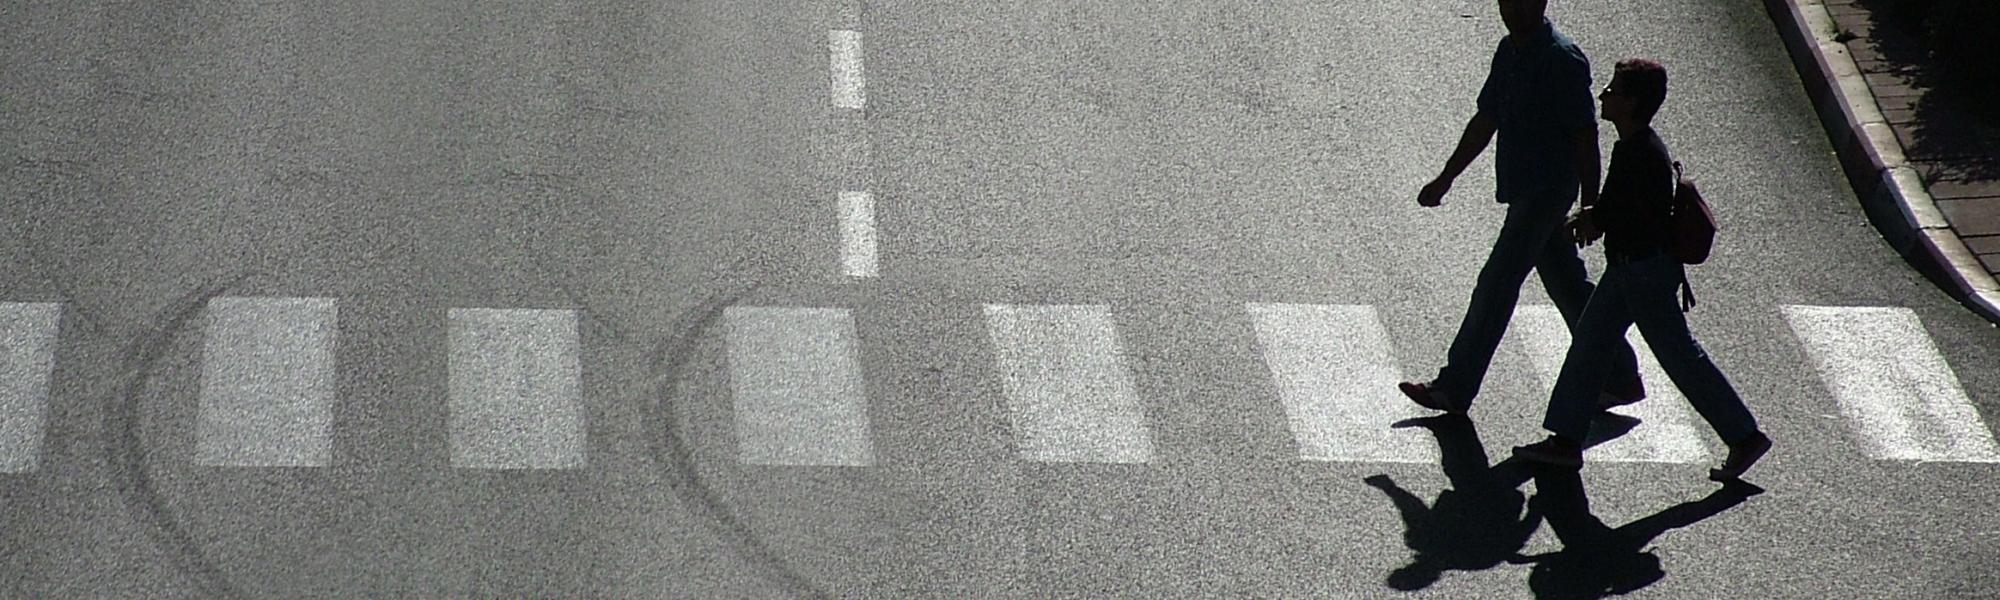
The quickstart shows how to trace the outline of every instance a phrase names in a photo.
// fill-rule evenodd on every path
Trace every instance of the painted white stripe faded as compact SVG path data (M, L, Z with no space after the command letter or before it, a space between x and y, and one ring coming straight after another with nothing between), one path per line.
M452 466L460 468L499 469L571 469L585 465L586 438L580 393L581 375L577 312L571 310L454 308L449 310L449 400Z
M34 471L39 465L47 415L50 384L53 369L55 344L61 310L59 303L0 303L0 473L22 473Z
M1024 459L1047 462L1146 463L1153 458L1153 446L1143 411L1123 358L1123 354L1108 307L1097 305L1062 306L986 305L985 315L1005 388L1009 411L1018 439L1018 450Z
M207 306L204 355L197 427L196 460L203 465L245 467L327 467L331 457L332 404L335 393L335 351L338 312L334 298L272 298L224 297L212 299Z
M862 109L865 104L865 84L862 55L862 35L859 31L843 30L831 30L829 34L832 80L832 98L835 106L851 109Z
M1267 363L1282 400L1302 460L1328 461L1426 463L1438 461L1437 449L1424 428L1391 428L1397 420L1425 416L1426 411L1406 400L1394 386L1401 379L1388 337L1373 307L1351 305L1255 304L1247 305Z
M857 358L855 321L847 310L822 308L765 308L735 307L724 310L735 423L741 461L753 464L809 466L870 466L876 461L866 410L866 390Z
M1798 306L1782 306L1783 314L1801 341L1825 385L1835 398L1866 454L1874 459L1976 462L2000 462L1992 435L1913 311L1906 308Z
M845 273L852 277L873 277L877 275L877 254L876 231L874 224L874 206L872 196L868 192L846 191L839 194L839 210L843 243L842 262Z
M1709 461L1711 456L1703 441L1705 426L1699 427L1689 404L1668 378L1635 328L1627 331L1627 340L1638 354L1642 379L1646 385L1648 397L1639 403L1617 408L1613 412L1638 419L1641 423L1623 435L1604 442L1585 451L1590 461L1621 462L1697 463ZM1518 307L1509 329L1526 345L1542 385L1538 400L1544 408L1571 343L1568 328L1557 308L1549 305L1524 305Z

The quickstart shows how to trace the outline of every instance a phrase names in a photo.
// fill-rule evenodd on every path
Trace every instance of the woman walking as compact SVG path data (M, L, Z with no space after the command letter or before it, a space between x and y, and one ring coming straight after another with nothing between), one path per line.
M1658 62L1631 58L1617 63L1611 83L1599 94L1601 117L1615 126L1618 133L1599 202L1578 212L1569 225L1577 244L1587 245L1603 237L1608 266L1574 328L1573 338L1548 406L1543 427L1553 434L1542 442L1514 448L1515 455L1527 460L1573 468L1581 466L1582 443L1597 409L1596 399L1609 370L1608 359L1629 326L1636 325L1668 377L1730 449L1722 466L1709 472L1712 481L1737 480L1772 444L1730 383L1692 336L1676 295L1685 279L1682 263L1669 251L1671 207L1677 179L1667 147L1650 125L1666 96L1667 72Z

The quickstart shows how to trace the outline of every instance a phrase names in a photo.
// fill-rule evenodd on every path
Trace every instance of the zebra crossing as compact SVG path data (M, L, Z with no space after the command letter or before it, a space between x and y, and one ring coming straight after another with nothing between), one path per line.
M48 410L49 381L52 373L55 342L61 307L54 303L0 303L0 472L24 472L34 470L38 463L42 434Z
M331 455L332 408L337 306L332 298L217 298L208 306L197 433L197 463L210 466L276 467L284 466L317 467L327 466Z
M1408 401L1388 383L1403 379L1389 351L1389 336L1371 306L1342 305L1253 304L1249 307L1264 356L1284 403L1289 427L1294 432L1300 459L1328 461L1432 462L1438 459L1435 447L1413 430L1388 428L1388 423L1427 412Z
M1690 463L1709 462L1711 455L1702 442L1706 425L1697 421L1684 397L1671 383L1635 328L1627 332L1628 341L1637 352L1642 381L1650 382L1647 400L1618 409L1620 413L1640 419L1644 425L1586 451L1586 458L1591 461ZM1568 332L1559 311L1553 306L1519 306L1510 329L1527 338L1540 389L1553 389L1569 344Z
M332 298L222 297L208 302L204 323L194 461L215 467L327 467L332 451L339 300ZM735 306L726 310L722 324L737 456L744 464L865 468L878 465L859 332L852 310L841 308ZM1110 305L989 305L981 313L1019 459L1026 461L1141 464L1155 461L1155 439ZM454 308L447 311L451 466L470 469L576 469L589 462L577 310ZM2000 463L2000 448L1914 312L1903 307L1778 306L1827 393L1845 418L1859 452L1873 460ZM1390 424L1426 413L1402 399L1391 383L1406 378L1375 306L1249 303L1242 305L1301 461L1428 463L1439 459L1422 432ZM0 473L28 473L38 468L62 305L58 303L0 303ZM1590 461L1696 463L1713 460L1705 432L1649 354L1640 352L1652 399L1619 410L1644 424L1588 452ZM1511 330L1530 356L1542 387L1552 385L1569 340L1553 306L1521 306Z

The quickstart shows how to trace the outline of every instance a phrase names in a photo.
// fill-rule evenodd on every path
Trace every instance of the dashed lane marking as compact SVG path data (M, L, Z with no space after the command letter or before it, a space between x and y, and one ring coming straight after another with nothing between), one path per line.
M832 80L832 99L835 106L850 109L863 109L865 104L865 80L862 57L862 36L860 32L848 30L831 30L829 34Z
M845 273L849 276L859 278L873 277L877 275L877 248L873 197L868 192L848 191L839 194L839 210L843 243L842 262Z

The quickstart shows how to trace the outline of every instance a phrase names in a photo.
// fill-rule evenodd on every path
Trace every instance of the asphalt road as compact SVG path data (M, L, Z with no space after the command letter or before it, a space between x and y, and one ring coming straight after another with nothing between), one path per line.
M1779 443L1750 479L1764 494L1718 497L1702 462L1591 462L1576 481L1527 474L1477 468L1534 438L1547 388L1515 332L1497 359L1470 428L1408 429L1410 443L1442 445L1438 462L1302 461L1248 304L1373 306L1403 375L1423 377L1440 361L1497 223L1489 156L1476 163L1439 210L1413 202L1456 138L1501 27L1489 1L1089 2L699 2L10 3L0 12L0 302L62 305L35 468L0 474L0 595L26 598L1559 597L1632 587L1636 597L1904 598L2000 595L1995 463L1872 459L1781 309L1793 305L1909 308L1980 415L2000 409L2000 333L1936 290L1884 245L1862 216L1762 7L1747 2L1559 0L1551 17L1589 52L1600 83L1619 56L1655 56L1675 71L1659 129L1701 182L1725 228L1711 264L1695 267L1695 330ZM197 459L208 301L228 297L332 298L338 301L330 459L315 467L212 467ZM567 470L454 467L450 310L468 308L576 310L584 464ZM870 466L787 466L744 462L732 394L730 308L827 307L850 311L873 451ZM1023 458L990 305L1104 306L1152 444L1142 463L1045 462ZM838 194L870 192L880 265L872 278L844 275ZM866 108L830 102L829 31L861 32ZM1382 487L1452 508L1408 523ZM1550 521L1517 541L1501 533L1526 499ZM1410 574L1412 561L1453 565L1433 581ZM1595 523L1643 544L1602 544ZM1523 304L1548 303L1531 277Z

